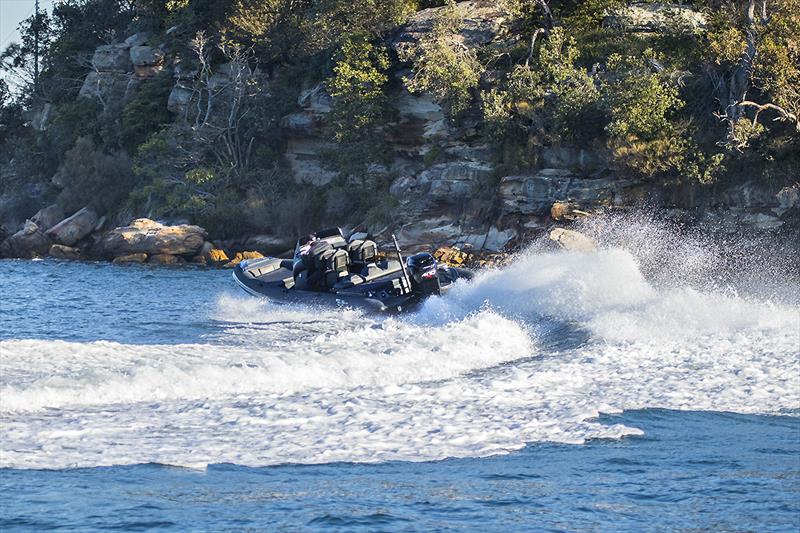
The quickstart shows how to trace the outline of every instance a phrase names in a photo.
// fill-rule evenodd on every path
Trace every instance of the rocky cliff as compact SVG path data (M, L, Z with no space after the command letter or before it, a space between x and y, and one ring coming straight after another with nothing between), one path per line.
M166 75L171 85L167 99L159 104L172 113L172 120L193 132L220 127L208 117L223 110L237 121L255 121L256 111L237 115L253 86L258 84L259 107L282 107L283 113L267 127L270 135L278 139L279 158L273 165L309 194L322 196L333 186L357 196L372 183L385 183L389 214L378 222L354 218L352 210L328 208L328 217L349 228L360 224L373 233L395 232L402 244L413 248L431 244L468 244L476 249L501 250L519 245L563 217L552 206L561 203L580 213L641 208L659 211L664 216L734 232L746 227L761 231L794 231L798 226L800 185L787 179L766 180L760 175L748 179L744 169L733 179L704 183L690 179L656 179L629 171L612 158L608 146L598 142L579 142L568 136L561 138L530 136L526 162L514 161L482 132L484 118L479 97L455 120L443 99L414 86L414 53L436 30L443 11L453 6L420 9L382 37L391 61L384 93L388 108L379 129L389 149L381 158L355 172L335 167L329 160L339 147L330 132L338 97L332 97L329 80L300 83L287 106L273 103L287 94L270 88L285 83L286 73L278 69L242 68L235 58L212 58L209 64L189 60L185 34L177 26L159 34L141 31L117 42L96 47L78 95L78 101L121 110L139 94L143 83ZM534 52L535 39L519 29L521 20L496 1L472 0L457 4L460 14L451 40L488 64L473 92L491 90L505 74L491 62L527 53L526 67ZM601 24L624 34L656 35L668 30L679 37L706 31L709 13L691 6L649 3L628 5L625 9L607 13ZM12 228L3 249L6 255L41 254L53 244L72 247L98 225L98 215L89 208L51 228L36 221ZM156 186L166 186L178 180L162 172L146 189L144 208L117 214L116 222L127 223L136 215L146 215ZM238 153L231 164L245 164L262 141L255 136L241 146L235 138L224 149ZM195 202L222 195L220 190L203 189L204 181L181 180L197 190ZM263 227L261 241L281 240L272 227ZM163 149L178 152L184 148L178 141L167 139ZM245 243L259 231L248 230L246 235L228 242ZM149 250L130 249L130 253L155 253ZM109 246L111 236L105 236L101 246ZM653 59L653 73L662 65ZM207 151L223 142L217 139Z

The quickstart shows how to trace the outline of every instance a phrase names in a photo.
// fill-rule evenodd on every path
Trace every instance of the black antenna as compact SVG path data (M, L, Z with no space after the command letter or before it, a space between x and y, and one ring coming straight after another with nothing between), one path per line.
M401 266L404 281L406 285L406 291L409 292L411 291L411 281L404 261L402 257L401 252L396 236L392 233L392 237L395 248L396 253Z

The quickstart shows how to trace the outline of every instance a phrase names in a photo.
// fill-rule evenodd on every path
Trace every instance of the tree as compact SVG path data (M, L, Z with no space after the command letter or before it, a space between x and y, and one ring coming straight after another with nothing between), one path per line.
M22 21L17 28L21 39L19 43L11 43L0 55L0 69L6 73L17 87L19 92L24 95L32 96L37 85L39 72L49 65L49 49L55 37L53 23L47 12L38 12Z
M603 96L611 120L606 128L612 137L623 138L632 136L639 140L651 140L661 137L669 137L672 129L668 116L683 107L683 102L679 97L677 86L664 76L653 70L648 61L655 62L653 50L647 50L644 57L613 54L608 58L606 77L603 83Z
M217 47L227 61L213 69L211 62L211 45L204 32L198 32L191 45L196 55L196 60L199 66L198 73L191 88L193 94L185 123L191 130L191 136L202 151L212 155L223 177L228 178L242 178L249 169L256 132L247 127L256 112L257 99L263 92L265 85L254 68L249 64L253 59L251 50L245 49L238 44L223 41Z
M431 32L427 35L423 36L407 57L401 57L401 60L412 61L413 75L405 81L410 91L431 94L442 104L450 117L455 119L468 109L472 101L473 90L477 87L483 68L474 49L467 46L459 32L463 24L463 14L460 7L451 0L445 9L441 11L435 20Z
M362 140L371 136L376 125L385 113L386 101L384 87L388 80L386 72L389 67L389 59L385 47L371 43L366 38L356 36L347 40L342 44L332 76L327 80L326 86L334 100L330 123L333 139L338 142Z
M720 103L720 117L727 125L727 145L740 152L749 145L751 139L764 131L765 117L771 116L776 120L788 122L800 133L800 39L800 0L773 2L766 0L747 0L731 4L715 18L710 38L709 49L714 66L706 69L713 81L715 93Z

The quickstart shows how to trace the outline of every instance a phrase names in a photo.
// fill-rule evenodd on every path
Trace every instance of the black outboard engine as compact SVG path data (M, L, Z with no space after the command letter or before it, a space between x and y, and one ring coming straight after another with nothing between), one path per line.
M408 267L413 292L428 295L436 295L440 294L441 288L438 276L438 264L435 258L429 253L419 253L409 257L406 262Z

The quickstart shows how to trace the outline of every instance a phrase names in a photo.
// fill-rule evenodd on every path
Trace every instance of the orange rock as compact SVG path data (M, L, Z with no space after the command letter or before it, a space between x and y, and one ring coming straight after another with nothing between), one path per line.
M232 268L234 267L244 260L251 259L256 259L265 257L261 253L254 251L246 251L237 253L233 259L227 263L222 266L225 268Z
M209 251L207 258L209 262L215 263L226 262L230 260L224 250L218 249L213 249Z

